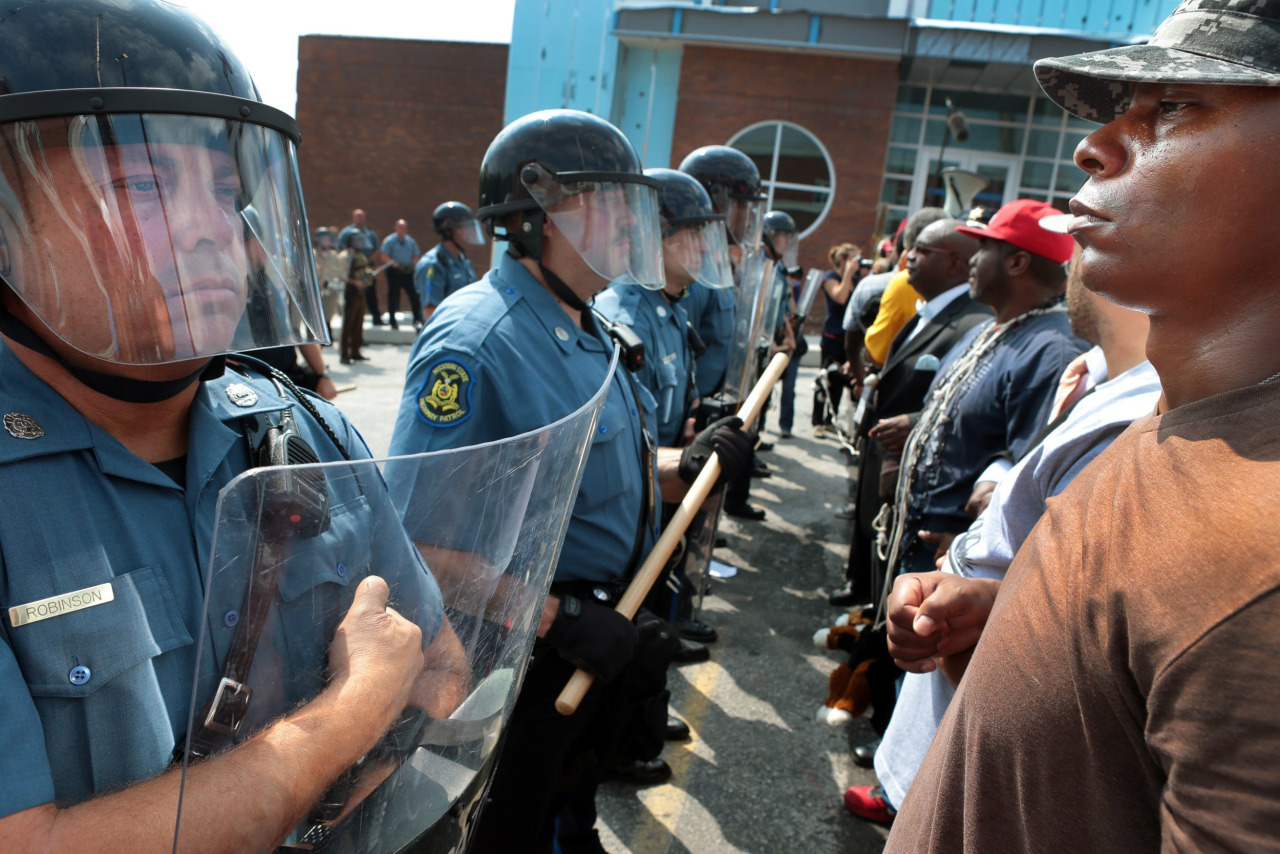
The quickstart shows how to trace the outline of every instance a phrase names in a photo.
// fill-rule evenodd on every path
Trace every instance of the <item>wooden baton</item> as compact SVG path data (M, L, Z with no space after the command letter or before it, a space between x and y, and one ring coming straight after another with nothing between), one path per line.
M662 533L654 547L630 583L615 609L628 619L633 618L696 514L718 480L721 468L718 456L714 451L681 502L675 514ZM782 351L774 356L761 377L736 413L748 430L758 417L772 389L788 365L790 356ZM575 712L593 681L595 676L579 668L573 674L555 702L556 709L564 716Z

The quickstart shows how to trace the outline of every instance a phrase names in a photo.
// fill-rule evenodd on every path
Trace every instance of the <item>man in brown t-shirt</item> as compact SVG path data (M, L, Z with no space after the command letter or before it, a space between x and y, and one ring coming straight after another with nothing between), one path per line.
M1048 95L1069 112L1107 124L1079 145L1075 159L1091 178L1071 204L1085 285L1117 302L1142 309L1152 320L1147 352L1166 389L1157 414L1137 422L1055 499L1015 560L995 602L993 585L921 576L901 579L891 600L891 649L910 670L955 663L983 632L953 703L898 815L887 851L1280 851L1280 554L1274 536L1280 505L1280 286L1270 231L1280 187L1280 3L1275 0L1187 0L1159 29L1150 44L1040 62L1035 69Z

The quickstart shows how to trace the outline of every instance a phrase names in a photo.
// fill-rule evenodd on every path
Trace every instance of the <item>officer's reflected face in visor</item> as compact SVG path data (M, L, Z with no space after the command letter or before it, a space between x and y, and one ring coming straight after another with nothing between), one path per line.
M734 195L725 186L716 186L711 193L716 211L724 215L726 228L734 244L749 251L760 243L765 205L764 199Z
M619 185L586 184L575 187L575 191L552 208L553 221L588 264L605 278L613 279L625 274L631 250L631 230L637 220L627 201L624 189Z
M544 169L530 165L524 171L526 188L567 242L593 272L603 279L619 284L639 284L653 289L664 286L659 218L656 188L650 183L619 174L618 180L559 180Z
M663 251L668 284L678 283L682 288L695 281L702 267L705 248L701 227L682 227L663 239Z
M5 125L0 154L0 226L10 255L2 276L26 305L59 339L91 357L124 364L164 364L279 343L304 343L309 322L303 268L297 256L307 248L305 234L289 234L302 222L294 188L276 186L289 174L291 147L264 138L276 132L217 119L131 115L49 119Z

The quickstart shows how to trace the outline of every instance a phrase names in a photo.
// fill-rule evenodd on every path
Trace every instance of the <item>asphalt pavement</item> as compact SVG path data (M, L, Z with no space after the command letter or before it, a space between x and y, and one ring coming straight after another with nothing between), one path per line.
M846 811L840 798L846 786L874 784L873 773L852 765L851 747L873 737L865 719L841 728L815 722L814 716L826 695L828 675L839 662L838 654L816 649L811 636L842 613L826 604L826 595L841 583L848 547L849 523L833 515L846 501L845 459L834 440L814 438L809 423L816 364L803 364L797 381L795 438L778 438L778 390L768 412L766 440L775 442L774 450L761 454L774 476L753 481L750 501L768 512L761 522L722 518L720 530L728 543L713 556L739 570L733 578L712 580L702 617L720 633L709 661L670 669L671 709L690 724L691 740L668 744L662 755L675 771L669 783L644 788L613 781L603 785L598 800L602 841L611 854L710 854L796 852L858 854L881 851L888 829L859 820ZM348 414L377 457L386 454L400 401L412 332L369 328L364 352L370 360L342 366L333 347L324 351L334 381L343 391L335 402Z

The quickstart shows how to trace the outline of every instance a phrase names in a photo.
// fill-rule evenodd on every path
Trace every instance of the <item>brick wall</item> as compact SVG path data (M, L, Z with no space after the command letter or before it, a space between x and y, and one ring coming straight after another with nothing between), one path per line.
M478 169L487 146L501 129L508 49L506 45L305 35L299 41L297 118L301 129L300 168L310 225L348 225L352 208L364 208L370 225L382 238L393 231L394 221L403 217L424 251L436 242L430 224L432 210L443 201L459 200L476 209ZM470 252L479 274L488 269L488 250Z
M827 250L835 243L848 241L865 247L871 235L881 184L898 81L898 62L775 53L729 48L688 47L683 54L672 154L673 168L692 150L707 144L723 144L748 125L771 120L790 121L803 127L823 142L833 162L836 174L836 198L822 225L801 244L800 263L806 267L828 267ZM821 319L824 300L817 298L812 316Z

